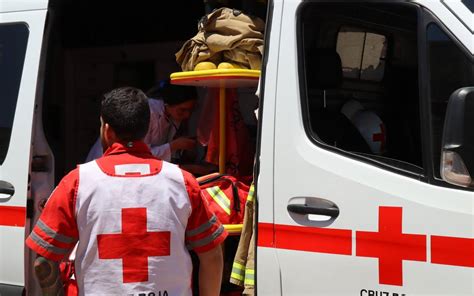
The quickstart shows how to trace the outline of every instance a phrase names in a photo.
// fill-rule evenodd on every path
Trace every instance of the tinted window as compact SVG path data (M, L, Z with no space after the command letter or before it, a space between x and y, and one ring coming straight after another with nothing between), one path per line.
M474 86L474 63L468 57L436 24L430 24L427 29L428 55L429 56L431 105L432 117L433 150L434 154L434 167L435 176L440 177L439 169L436 168L440 163L441 144L445 113L450 95L456 90L463 87Z
M417 9L410 5L388 4L331 4L309 3L301 10L301 38L300 42L301 74L305 83L302 106L307 117L307 129L314 140L352 156L376 164L419 175L424 173L422 162L419 102L417 43Z
M474 13L474 0L461 0L464 5L473 13Z
M25 56L29 31L25 24L8 24L4 25L0 25L0 164L4 161L8 150L15 111L18 95Z

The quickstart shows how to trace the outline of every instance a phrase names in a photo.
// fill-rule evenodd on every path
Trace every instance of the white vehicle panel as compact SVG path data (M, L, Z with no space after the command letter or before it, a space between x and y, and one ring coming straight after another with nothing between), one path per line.
M443 3L446 6L451 10L472 33L474 32L474 16L473 12L471 12L465 4L460 1L456 0L444 0Z
M259 158L260 166L260 174L258 178L258 194L262 196L259 200L259 210L258 217L259 221L273 222L273 165L274 155L273 157L274 138L273 129L275 117L275 103L277 87L278 61L279 50L277 45L280 43L280 37L281 17L283 6L283 1L273 1L271 28L270 32L267 32L266 38L272 46L267 48L265 54L267 61L265 71L265 75L264 86L260 86L264 89L264 106L259 106L259 111L262 112L262 117L258 119L262 122L261 145ZM259 94L262 95L262 90Z
M10 182L15 188L15 193L11 199L1 200L0 205L5 212L13 208L19 213L26 214L26 201L28 193L28 176L30 161L31 133L36 91L36 85L43 32L46 15L46 10L36 10L11 13L0 13L0 25L7 23L26 23L29 30L28 42L21 81L8 151L5 161L0 167L0 180ZM22 225L12 226L0 225L0 244L1 248L0 259L2 266L0 270L0 284L24 285L24 251L25 226L23 221Z
M0 13L5 12L16 12L20 11L39 10L46 9L48 4L48 0L0 0Z
M471 192L435 186L370 165L321 148L310 141L304 131L299 89L297 52L295 47L290 45L296 44L296 11L300 1L285 1L282 19L281 34L284 44L280 45L275 126L275 155L274 182L275 240L272 247L276 248L281 271L283 295L374 295L374 291L391 293L377 295L474 295L472 283L474 276L472 257L474 197ZM319 197L335 202L340 210L340 215L331 223L304 220L301 216L293 219L286 208L294 197ZM428 8L442 14L441 20L450 28L454 27L453 32L468 48L467 30L458 20L446 15L449 11L442 5L432 4L438 1L426 1L431 3ZM373 247L378 240L390 242L382 247ZM465 259L454 258L461 254L467 255ZM400 231L387 234L387 229ZM381 239L381 232L388 236ZM439 259L447 254L447 258Z
M265 223L270 226L274 220L274 202L273 198L274 190L274 181L273 177L274 167L274 138L275 100L277 93L278 55L279 55L278 45L280 41L281 16L283 8L283 1L273 1L273 6L272 10L271 31L267 31L266 39L272 46L267 48L265 53L267 61L265 72L264 88L263 106L259 106L262 116L258 119L262 122L261 137L261 152L259 157L260 169L259 175L257 181L257 187L258 223ZM281 295L280 282L280 271L275 249L262 247L258 244L256 255L256 287L258 295L266 296ZM260 239L259 235L260 231L258 230L256 239Z

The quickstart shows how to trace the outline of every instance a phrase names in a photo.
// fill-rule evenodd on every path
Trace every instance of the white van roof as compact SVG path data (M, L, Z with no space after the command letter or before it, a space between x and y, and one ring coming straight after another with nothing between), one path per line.
M47 9L48 4L48 0L0 0L0 13L21 11L36 10Z

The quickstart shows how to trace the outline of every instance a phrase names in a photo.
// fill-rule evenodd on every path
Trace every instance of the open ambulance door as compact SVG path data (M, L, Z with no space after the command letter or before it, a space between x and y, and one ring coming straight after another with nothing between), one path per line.
M474 85L474 69L472 57L472 34L443 2L450 3L455 1L424 1L422 5L407 2L345 1L285 1L281 17L279 54L270 49L266 75L270 78L268 66L278 71L275 84L268 80L265 85L265 110L263 114L261 166L258 185L259 210L257 276L258 295L398 295L473 295L474 261L474 195L472 189L452 185L442 180L440 173L441 138L448 100L456 90ZM273 189L268 179L273 174ZM283 1L274 1L276 9Z
M32 127L38 71L43 33L45 22L47 1L2 1L0 8L0 295L19 295L23 289L25 282L24 246L25 234L28 230L28 212L27 203L29 192L30 151L32 135Z

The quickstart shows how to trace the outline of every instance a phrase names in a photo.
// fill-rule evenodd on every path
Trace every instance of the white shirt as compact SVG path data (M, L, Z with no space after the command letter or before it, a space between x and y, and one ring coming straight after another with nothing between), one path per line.
M144 139L144 142L149 145L152 154L160 159L167 161L171 161L171 152L170 143L175 135L180 123L174 121L165 114L165 105L163 100L153 99L148 99L150 110L150 122L149 129ZM103 152L103 149L99 138L92 147L88 154L86 161L87 162L94 160L102 156Z

